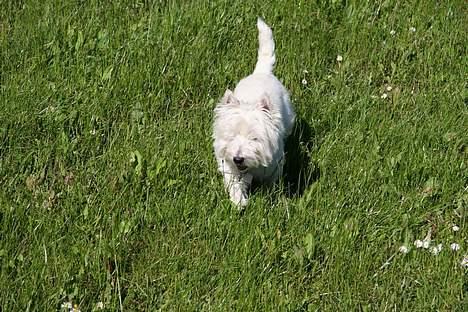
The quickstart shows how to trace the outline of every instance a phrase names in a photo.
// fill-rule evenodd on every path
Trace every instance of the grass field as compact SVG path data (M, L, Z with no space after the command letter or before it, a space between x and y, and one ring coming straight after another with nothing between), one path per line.
M467 264L461 264L468 253L467 209L468 205L467 6L464 1L283 1L266 4L233 0L203 1L99 1L0 0L0 311L68 311L67 304L82 311L362 311L461 311L468 306ZM274 187L256 189L246 210L240 213L231 205L216 168L211 137L212 110L224 91L254 69L257 45L256 17L261 15L274 30L277 56L276 74L290 91L298 118L297 126L288 144L286 177ZM417 248L413 242L426 239L430 248ZM460 245L457 251L451 249L452 242Z

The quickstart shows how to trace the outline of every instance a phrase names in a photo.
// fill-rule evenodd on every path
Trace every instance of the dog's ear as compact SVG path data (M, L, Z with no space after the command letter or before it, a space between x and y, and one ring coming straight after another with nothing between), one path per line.
M238 99L236 99L232 91L228 89L227 89L223 97L222 102L225 105L239 105L239 103Z
M259 102L258 101L257 106L260 110L265 111L270 111L271 107L271 102L269 97L267 94L263 94Z

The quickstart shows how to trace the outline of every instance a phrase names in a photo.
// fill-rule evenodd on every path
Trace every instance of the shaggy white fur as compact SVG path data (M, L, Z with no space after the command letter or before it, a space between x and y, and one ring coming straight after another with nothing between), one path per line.
M259 37L258 59L254 72L240 81L233 92L228 89L215 109L214 132L214 149L219 171L223 174L225 187L229 194L231 201L240 207L247 205L248 201L248 189L253 179L263 182L274 182L281 174L284 161L284 141L291 132L294 123L295 115L289 99L289 94L280 81L274 76L273 71L275 60L274 44L272 30L260 17L257 22Z

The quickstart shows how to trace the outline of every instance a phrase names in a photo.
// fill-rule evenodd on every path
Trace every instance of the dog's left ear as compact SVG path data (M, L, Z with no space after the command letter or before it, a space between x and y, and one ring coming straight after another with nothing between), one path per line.
M257 106L260 110L265 111L270 111L271 107L271 104L269 96L266 94L265 93L257 104Z

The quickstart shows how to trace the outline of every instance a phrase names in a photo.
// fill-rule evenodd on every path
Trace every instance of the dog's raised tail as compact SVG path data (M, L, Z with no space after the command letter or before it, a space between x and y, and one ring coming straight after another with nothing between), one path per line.
M259 17L257 21L257 26L259 33L259 41L258 58L254 72L255 73L272 73L274 68L275 62L275 48L272 31L270 27Z

